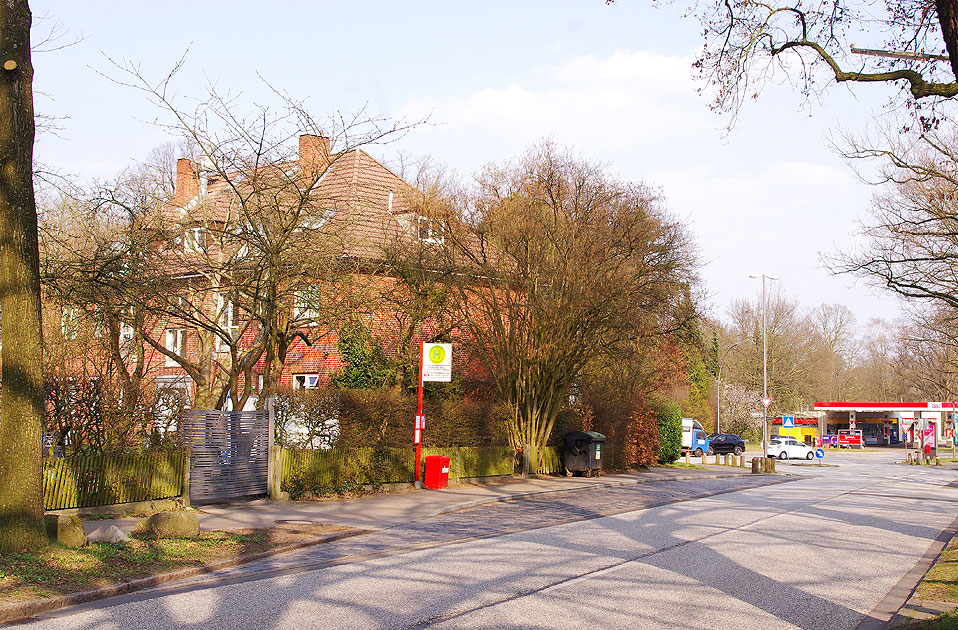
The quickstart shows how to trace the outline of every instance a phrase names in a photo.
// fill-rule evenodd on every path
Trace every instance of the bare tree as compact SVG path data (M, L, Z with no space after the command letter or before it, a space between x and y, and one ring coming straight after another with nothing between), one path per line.
M908 88L910 101L950 99L958 94L958 4L953 0L928 1L894 0L879 8L871 4L841 1L804 3L786 0L755 2L747 0L717 1L702 4L696 13L705 28L706 46L695 66L716 87L714 108L736 114L744 101L756 96L768 81L787 76L806 96L815 93L821 80L843 83L896 82ZM892 54L854 54L852 47L863 40L871 47L865 51L875 53L874 48L887 48Z
M848 156L857 159L879 160L880 165L873 181L882 188L873 199L870 216L862 228L867 241L861 246L826 258L832 271L857 275L878 286L884 287L909 299L926 300L952 308L958 307L958 162L958 134L950 124L940 132L932 131L916 135L885 135L886 149L876 149L867 144L857 143L849 147Z
M319 126L304 104L276 91L281 106L275 110L266 105L245 106L232 96L212 89L207 98L188 110L172 96L170 87L182 63L158 83L150 82L132 64L116 64L124 84L145 94L170 121L162 125L189 145L193 159L178 162L176 197L155 210L153 283L174 289L143 304L154 319L145 323L144 340L157 352L179 365L195 383L197 406L221 407L229 395L237 407L243 405L252 392L252 369L263 364L263 395L277 391L289 347L298 340L308 345L330 332L332 322L362 299L361 264L346 241L364 230L355 228L362 215L363 193L337 175L337 163L354 158L356 148L401 135L410 125L368 115L364 110L349 118L335 116Z
M788 411L798 409L814 397L811 386L813 376L818 368L813 357L817 339L812 326L796 302L787 298L780 292L768 297L766 331L768 370L768 391L772 401L771 410ZM752 302L741 300L734 303L730 309L732 338L752 340L751 344L744 345L729 357L726 366L727 382L739 384L751 391L762 391L763 379L762 362L762 309L759 301Z
M529 445L531 461L541 464L540 454L553 429L557 413L568 400L570 385L587 363L625 347L642 334L659 334L674 327L687 302L679 298L692 280L695 255L681 227L664 213L655 194L643 185L614 181L599 165L587 162L546 142L534 147L514 164L488 166L479 181L479 190L473 203L445 227L444 241L463 261L462 303L467 330L476 356L484 360L503 400L511 408L510 437L517 450Z
M418 331L433 340L446 339L459 327L461 309L457 285L461 278L451 248L445 247L441 227L451 219L450 209L460 205L464 193L454 178L441 171L422 168L416 176L415 185L406 190L404 212L400 220L407 224L384 245L382 252L383 271L390 280L379 294L379 302L391 316L396 330L394 347L397 365L396 386L408 386L416 382L418 355L412 342Z
M38 235L33 180L33 149L35 132L32 90L33 68L31 61L30 30L32 17L26 0L12 0L0 4L0 167L0 303L3 330L0 420L0 551L8 552L36 547L45 543L40 462L43 411L42 354Z

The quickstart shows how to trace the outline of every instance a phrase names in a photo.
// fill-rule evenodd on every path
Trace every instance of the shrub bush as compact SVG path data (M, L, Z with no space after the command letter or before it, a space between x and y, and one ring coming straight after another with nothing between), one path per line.
M661 464L668 464L677 460L681 454L682 438L682 416L681 407L673 402L665 401L659 404L656 415L659 436L658 459Z
M275 402L277 443L288 448L353 448L364 447L387 448L403 447L411 445L417 397L390 390L320 388L311 390L299 390L278 395ZM465 397L424 401L424 412L427 419L423 445L429 447L505 445L508 441L505 431L505 410L496 402Z

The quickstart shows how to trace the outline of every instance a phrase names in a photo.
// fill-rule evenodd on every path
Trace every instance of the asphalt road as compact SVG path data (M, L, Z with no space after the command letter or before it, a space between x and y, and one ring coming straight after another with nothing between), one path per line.
M335 543L276 563L205 580L61 611L25 624L29 628L323 628L715 628L855 628L920 559L958 515L958 470L892 465L893 456L882 454L841 454L827 458L839 467L779 466L798 480L749 488L749 480L710 480L710 496L696 498L697 492L680 482L577 492L557 500L540 499L484 507L342 542L336 562L321 554L335 552ZM424 548L395 552L396 542L406 537Z

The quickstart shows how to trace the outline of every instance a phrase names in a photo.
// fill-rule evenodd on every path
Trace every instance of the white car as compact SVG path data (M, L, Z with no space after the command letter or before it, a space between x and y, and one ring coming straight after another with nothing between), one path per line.
M813 459L815 455L815 450L803 443L798 441L793 437L787 436L776 436L769 440L766 451L768 457L776 457L780 459L801 458L809 460Z

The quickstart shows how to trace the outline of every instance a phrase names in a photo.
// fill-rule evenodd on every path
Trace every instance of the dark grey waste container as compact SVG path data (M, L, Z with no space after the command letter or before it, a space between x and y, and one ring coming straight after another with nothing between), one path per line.
M595 432L571 431L563 435L564 447L564 463L567 474L578 473L584 473L588 476L599 473L602 468L602 455L606 439L605 435Z

